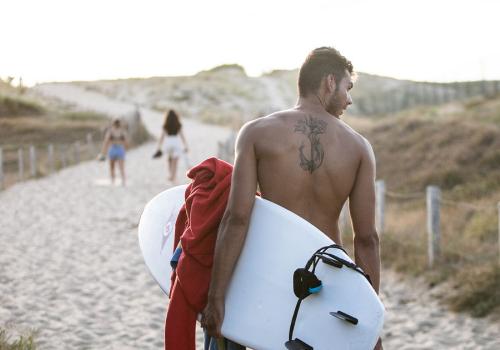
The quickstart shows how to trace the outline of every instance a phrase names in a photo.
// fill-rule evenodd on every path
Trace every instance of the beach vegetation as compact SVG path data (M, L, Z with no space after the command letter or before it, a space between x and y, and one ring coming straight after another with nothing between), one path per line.
M36 344L35 340L36 336L36 332L32 330L20 335L17 337L13 337L6 329L0 328L0 350L36 350Z
M496 119L500 112L500 98L476 98L472 101L429 108L432 113L424 107L381 118L374 123L363 125L361 132L373 145L377 160L377 178L385 180L387 189L386 202L385 230L381 235L381 252L383 265L411 276L424 276L429 288L445 283L449 286L443 298L453 310L469 312L472 316L500 315L500 284L498 215L497 204L500 200L500 122ZM427 254L428 246L425 188L429 185L438 185L442 191L441 212L441 252L433 267L429 267Z
M36 161L35 177L41 177L47 175L50 171L48 163L48 150L49 144L53 145L53 149L55 160L54 164L55 170L74 164L77 160L82 161L94 159L99 151L105 130L110 124L110 117L97 112L76 110L63 104L59 105L51 101L46 101L38 95L35 103L12 91L4 96L0 94L0 147L3 154L4 187L8 187L18 181L19 157L19 152L23 152L24 172L26 177L29 171L29 147L34 146L36 150ZM150 136L143 124L139 124L129 128L132 147L150 140ZM76 146L77 142L81 153L76 156Z
M41 115L45 113L45 108L40 104L36 102L23 97L18 96L0 95L0 117L6 117L13 118L25 115L37 116Z

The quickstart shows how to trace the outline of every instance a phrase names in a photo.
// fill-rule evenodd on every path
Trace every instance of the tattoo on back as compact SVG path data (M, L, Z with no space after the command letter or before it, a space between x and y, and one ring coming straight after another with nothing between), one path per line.
M323 147L320 142L320 136L318 135L325 133L327 125L325 121L316 119L311 116L309 116L304 119L299 121L295 126L294 132L302 133L308 137L310 144L310 152L309 159L304 153L305 145L303 141L299 149L300 166L302 169L311 173L322 165L325 153Z

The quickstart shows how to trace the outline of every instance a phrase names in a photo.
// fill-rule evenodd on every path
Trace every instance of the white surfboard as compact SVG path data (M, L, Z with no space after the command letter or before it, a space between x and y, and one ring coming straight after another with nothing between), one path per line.
M169 263L173 253L173 249L175 234L175 225L178 214L184 203L184 196L187 185L181 185L169 189L155 196L152 200L147 203L141 216L138 228L140 248L149 271L160 286L163 291L168 295L170 290L170 278L172 269Z
M298 268L302 268L315 251L334 242L310 223L284 208L257 196L246 240L227 292L225 303L225 317L221 331L224 336L236 342L257 350L268 350L285 349L291 320L297 299L293 291L293 273ZM315 272L323 284L322 291L304 298L297 317L293 338L298 338L317 350L347 349L372 350L382 330L385 310L378 297L365 277L359 273L346 267L338 268L320 262ZM173 252L173 225L184 200L185 185L167 190L153 198L146 206L139 225L139 241L147 266L162 289L167 293L170 286L170 269L169 262ZM356 325L330 315L340 311L358 320ZM353 262L341 249L331 249L330 252L348 261Z

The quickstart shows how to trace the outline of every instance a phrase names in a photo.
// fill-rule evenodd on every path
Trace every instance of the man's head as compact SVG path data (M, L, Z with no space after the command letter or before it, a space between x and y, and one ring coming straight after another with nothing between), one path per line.
M312 94L319 98L328 112L338 117L352 102L351 98L348 92L352 87L353 68L352 63L339 53L336 49L329 47L321 47L312 51L308 56L300 69L298 83L299 93L301 97L307 97Z

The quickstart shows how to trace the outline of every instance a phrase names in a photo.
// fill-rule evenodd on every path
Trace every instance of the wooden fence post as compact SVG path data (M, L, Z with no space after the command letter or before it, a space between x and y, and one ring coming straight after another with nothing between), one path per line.
M217 157L221 159L225 159L222 157L224 157L222 153L223 147L223 143L220 141L218 141L217 144Z
M19 181L22 181L24 177L24 157L23 150L24 149L20 148L18 150L18 173Z
M482 80L480 86L480 92L483 97L486 97L488 92L487 89L488 91L487 86L487 84L485 80Z
M54 172L55 168L54 163L54 148L53 144L49 144L48 147L48 161L47 159L48 165L48 170L49 174L55 173Z
M441 192L438 186L428 186L426 191L427 197L427 220L428 242L428 259L429 267L433 267L435 261L439 258L440 252L440 206Z
M498 238L499 258L498 262L500 266L500 202L497 203L498 215Z
M61 144L60 148L61 164L61 168L65 168L67 165L66 151L63 144L62 146Z
M80 142L78 141L77 140L74 144L74 148L75 164L81 163L80 162Z
M32 144L29 149L30 163L30 173L33 178L36 177L37 173L36 168L36 150L34 146Z
M0 189L1 191L4 187L4 182L3 165L3 151L1 147L0 149Z
M130 137L132 141L132 142L136 142L137 140L139 126L141 122L141 114L139 106L136 103L135 109L133 113L133 117L131 118L130 125Z
M88 157L91 158L95 157L95 153L93 141L93 137L91 133L89 133L86 135L86 139L88 151Z
M375 211L376 217L376 227L378 234L382 234L385 229L385 198L386 186L384 180L377 180L376 183L376 213Z

